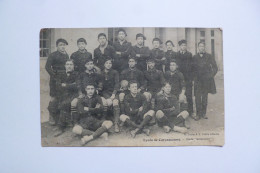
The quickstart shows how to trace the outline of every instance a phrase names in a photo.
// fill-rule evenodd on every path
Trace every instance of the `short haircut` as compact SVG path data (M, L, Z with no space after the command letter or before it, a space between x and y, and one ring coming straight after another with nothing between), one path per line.
M57 47L60 42L61 42L67 45L68 45L68 43L65 39L61 38L56 41L56 45Z
M167 40L165 43L166 46L168 44L166 43L171 43L174 48L174 45L172 41L171 40Z
M154 38L152 41L152 42L157 41L161 44L162 44L162 41L158 38Z
M84 89L85 89L89 86L94 86L92 87L96 88L96 84L93 82L88 82L84 83Z
M119 28L118 31L117 36L119 33L120 32L124 32L125 36L127 36L127 35L126 31L122 28Z
M77 44L80 42L85 42L83 43L87 44L86 40L84 38L80 38L77 40Z
M137 84L137 88L138 86L138 82L136 80L133 80L129 81L128 87L130 87L131 84Z
M111 61L112 63L113 59L110 57L106 57L104 63L104 65L107 61Z
M165 85L170 85L171 87L171 84L167 81L163 83L162 86L163 87L167 86Z
M198 44L198 47L201 43L202 44L205 46L205 42L204 41L200 41Z
M104 33L99 33L98 35L98 39L102 36L104 36L107 40L106 34Z
M138 37L142 37L144 41L145 39L146 41L146 37L141 33L138 33L136 36L136 40Z

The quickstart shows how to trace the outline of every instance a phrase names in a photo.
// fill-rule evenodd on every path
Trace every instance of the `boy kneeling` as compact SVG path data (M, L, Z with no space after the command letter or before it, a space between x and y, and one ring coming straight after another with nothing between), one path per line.
M81 99L78 102L77 106L78 112L80 116L79 124L75 125L72 130L75 134L83 136L81 139L83 145L90 141L95 139L105 133L111 128L113 124L112 121L104 120L103 117L103 106L101 98L96 94L95 89L95 84L91 83L87 83L85 89L86 95Z
M131 131L131 136L134 138L138 133L143 132L148 136L150 134L150 130L145 128L145 126L149 124L149 123L152 119L155 113L153 110L148 110L148 104L147 100L144 95L138 92L138 88L137 83L136 81L130 81L129 84L129 88L130 92L129 94L125 96L124 100L125 114L120 115L120 120L126 125L134 128L135 129Z
M180 106L177 98L175 95L171 94L171 87L170 83L166 82L163 86L162 90L163 92L158 94L156 98L156 115L155 115L157 122L158 126L163 128L166 133L170 132L171 130L182 133L186 133L187 132L187 128L186 127L182 127L178 126L181 125L185 123L185 119L187 119L189 115L190 114L186 111L180 111Z

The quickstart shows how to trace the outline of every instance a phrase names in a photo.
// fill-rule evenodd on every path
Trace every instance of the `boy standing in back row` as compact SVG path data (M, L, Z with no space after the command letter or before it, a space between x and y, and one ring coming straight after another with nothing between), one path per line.
M67 53L65 48L68 44L68 42L64 39L60 38L62 39L58 39L56 42L57 51L54 52L50 54L47 60L45 68L48 73L49 73L50 77L49 85L50 89L50 93L51 99L48 106L49 114L49 122L52 126L53 125L57 124L59 114L59 110L57 109L58 105L58 103L57 96L58 96L56 87L57 77L58 74L65 72L65 63L68 58L69 60L69 57Z

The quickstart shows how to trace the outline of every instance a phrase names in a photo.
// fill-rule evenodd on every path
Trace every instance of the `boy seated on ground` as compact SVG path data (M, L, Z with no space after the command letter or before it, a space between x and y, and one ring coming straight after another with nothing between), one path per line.
M180 105L176 96L171 93L171 87L170 83L166 82L163 86L162 91L162 93L159 93L156 97L156 115L155 115L157 122L158 126L163 128L166 133L170 132L171 130L182 133L186 133L188 128L184 127L180 127L185 123L185 119L187 119L189 115L190 114L186 111L182 111L180 107Z
M85 85L85 96L78 101L77 108L78 112L80 116L79 123L74 126L72 130L73 133L82 136L81 140L82 144L83 145L97 138L108 131L112 126L114 122L107 120L105 120L103 114L103 106L102 102L101 97L97 95L95 89L96 91L95 84L93 83L89 83Z
M147 101L144 95L139 92L138 91L138 85L136 81L130 81L129 83L129 87L130 93L124 97L125 114L120 115L120 120L127 126L131 126L129 127L134 129L132 130L131 131L131 135L133 138L139 133L143 132L147 135L149 135L151 131L147 128L145 128L153 118L155 113L153 110L149 110Z
M115 127L115 132L119 132L119 128L118 124L120 112L119 103L119 101L117 93L119 89L119 75L117 71L113 69L112 68L112 60L109 56L105 61L104 68L104 70L102 70L101 75L102 80L103 88L101 92L101 97L105 111L104 110L105 114L107 111L110 112L104 115L108 118L110 118L112 117L109 117L109 113L113 111L113 115L112 119L113 119Z
M71 106L71 102L77 95L77 91L78 91L76 82L77 76L77 72L74 71L74 63L72 59L68 59L65 64L65 72L60 73L57 77L56 83L58 95L58 108L60 111L58 122L58 131L53 135L56 137L60 135L64 132L66 127L72 125L72 120L70 110Z

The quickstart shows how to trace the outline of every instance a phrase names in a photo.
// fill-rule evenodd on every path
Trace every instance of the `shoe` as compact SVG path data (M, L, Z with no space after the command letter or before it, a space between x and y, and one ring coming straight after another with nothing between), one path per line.
M184 127L174 126L173 130L177 132L183 133L184 134L188 132L186 131L188 131L186 127Z
M192 118L197 121L200 119L200 118L201 117L196 115Z
M148 137L150 134L150 129L144 129L142 130Z
M100 136L100 137L104 139L104 140L108 140L108 133L106 132L104 133Z
M172 129L168 126L163 126L163 129L165 133L169 133L171 130Z
M62 130L58 129L54 134L54 135L52 136L57 137L63 134L65 132Z
M81 138L81 144L84 145L93 139L93 136L83 136L85 137Z
M115 131L117 134L120 130L118 124L119 123L115 123Z
M138 128L136 129L131 131L130 133L133 138L135 138L136 135L139 130Z
M209 118L205 115L207 114L203 114L201 117L204 119L208 119Z
M188 129L190 129L190 124L186 119L184 122L184 126Z
M49 125L53 126L57 124L56 123L53 117L51 116L49 116L49 122L48 120Z

